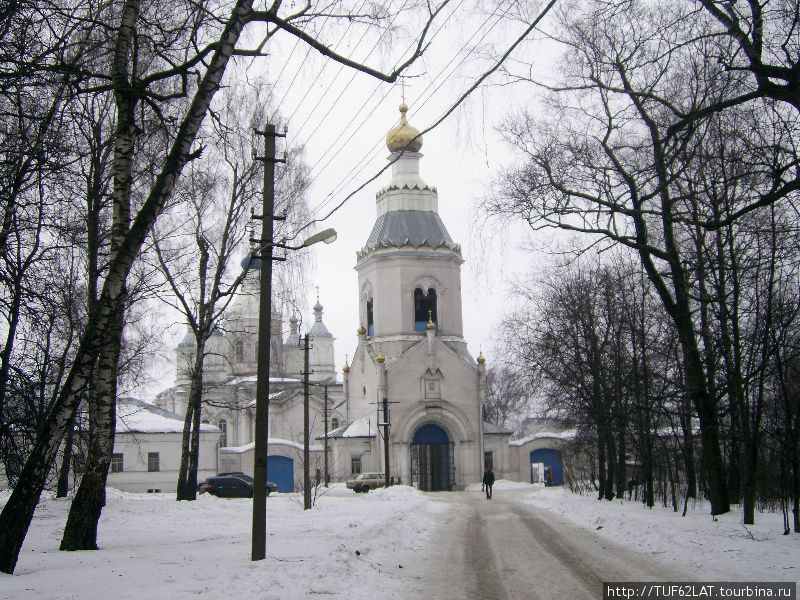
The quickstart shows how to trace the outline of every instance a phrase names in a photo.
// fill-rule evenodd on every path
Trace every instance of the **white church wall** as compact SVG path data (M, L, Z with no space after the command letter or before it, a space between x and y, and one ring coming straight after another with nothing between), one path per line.
M512 462L511 458L513 453L511 448L508 443L508 435L489 434L484 436L484 452L492 452L493 456L494 472L497 479L502 478L512 480L519 481L518 472L518 467L512 467Z
M346 481L355 477L352 469L353 457L360 458L361 472L379 471L381 467L380 455L383 449L377 442L376 437L370 438L339 438L335 440L331 440L329 454L330 463L329 468L331 481L336 482Z
M359 273L359 289L367 287L373 289L374 313L374 338L384 344L384 352L387 356L400 354L414 344L415 326L414 303L414 288L421 287L425 293L432 287L437 292L437 334L459 337L463 334L460 269L452 263L459 265L462 260L447 250L408 251L406 256L395 249L376 252L374 257L365 262ZM360 313L366 327L366 298L361 298ZM410 339L379 340L383 337L410 335ZM384 259L385 255L391 255L391 260Z
M122 471L118 472L109 471L108 485L124 491L135 492L146 492L150 490L159 490L165 493L175 492L177 488L177 480L181 456L181 433L124 433L116 432L113 453L122 455ZM201 432L199 456L198 482L217 473L217 447L219 434L215 432ZM148 453L158 453L159 471L148 471Z
M434 341L435 354L429 359L427 340L407 352L387 370L388 398L397 404L391 405L393 432L398 442L410 443L417 429L427 423L438 424L446 430L451 441L455 443L454 451L456 464L455 482L460 487L480 480L482 473L482 458L480 454L480 440L478 431L477 366L473 367L441 342ZM440 383L439 392L432 398L426 396L421 382L430 377ZM410 478L410 463L409 472L401 474L405 481ZM434 369L430 371L431 361Z

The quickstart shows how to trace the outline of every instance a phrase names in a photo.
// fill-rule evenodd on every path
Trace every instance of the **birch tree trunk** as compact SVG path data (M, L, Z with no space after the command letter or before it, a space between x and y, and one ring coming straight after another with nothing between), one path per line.
M214 95L218 90L226 68L252 8L252 0L239 0L232 11L205 73L201 79L162 168L157 176L120 249L110 265L99 302L97 315L89 320L80 340L73 365L22 471L18 483L0 515L0 572L13 573L36 506L64 435L81 399L102 346L103 338L102 333L112 324L122 300L126 280L134 261L170 194L178 177L191 156L191 149ZM138 1L128 3L138 7Z
M77 492L71 506L60 546L60 550L97 550L97 527L106 499L105 493L108 470L110 466L113 449L116 415L116 395L119 359L121 347L121 335L124 322L124 310L120 309L116 322L111 326L98 362L96 380L89 402L89 412L92 425L89 435L87 465Z
M88 397L91 425L89 434L87 464L77 493L72 503L60 546L60 550L97 550L97 527L105 500L105 487L113 450L116 421L116 395L121 342L125 321L124 288L116 307L116 315L108 325L96 370L96 383ZM130 74L132 67L131 50L134 43L136 23L139 15L139 2L132 1L125 4L115 49L112 76L116 85L115 98L117 113L113 166L113 179L111 245L112 257L119 251L130 228L130 201L132 185L133 156L136 138L134 115L136 100L131 91ZM90 311L96 311L96 297L89 297ZM90 231L88 236L94 236L94 247L100 231ZM90 265L90 274L97 274L97 265Z

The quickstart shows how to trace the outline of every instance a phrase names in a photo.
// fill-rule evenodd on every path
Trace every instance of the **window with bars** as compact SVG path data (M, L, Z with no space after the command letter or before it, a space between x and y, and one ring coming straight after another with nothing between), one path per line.
M118 472L122 472L124 468L124 455L121 453L113 453L111 463L111 471L114 473Z
M158 452L148 452L148 472L156 472L160 471L160 457Z
M225 419L221 419L218 425L221 432L220 440L220 444L223 448L227 446L227 423Z
M359 456L351 456L351 474L357 475L362 473L362 458L359 454Z

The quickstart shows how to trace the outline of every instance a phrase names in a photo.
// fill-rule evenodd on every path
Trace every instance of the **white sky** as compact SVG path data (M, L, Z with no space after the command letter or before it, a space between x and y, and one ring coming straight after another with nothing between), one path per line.
M498 123L515 110L537 108L531 87L500 87L502 77L496 73L439 127L424 135L420 173L427 183L438 188L440 214L453 240L463 245L462 288L464 336L474 357L482 349L490 363L497 358L491 354L493 333L509 303L508 282L530 272L537 257L519 251L529 238L523 226L514 231L494 232L481 238L476 233L477 204L499 168L514 160L495 129ZM385 133L398 122L401 86L382 82L325 59L301 43L293 50L296 38L284 36L270 41L270 58L262 59L274 80L285 65L272 98L284 119L288 118L288 143L305 147L305 158L314 179L308 200L314 217L321 217L386 164ZM453 2L436 23L445 24L422 59L408 70L406 98L410 123L421 131L433 124L491 63L477 58L490 50L501 54L525 27L500 16L513 2L491 5L488 13L466 12L464 2ZM375 192L389 180L389 170L357 194L317 229L335 227L339 238L333 245L316 245L304 320L311 324L318 285L326 325L336 339L335 360L339 372L347 355L352 358L357 341L358 303L356 253L366 241L376 218ZM390 43L385 36L367 62L370 66L390 70L386 65L401 58L400 50L410 47L414 30L396 32ZM552 71L557 53L532 40L519 48L513 56L536 57L543 73ZM362 39L345 36L336 51L362 58L375 44L375 37ZM167 375L161 371L158 383L138 392L144 398L174 383L174 369ZM165 343L166 358L173 359L173 347L186 331L182 325L173 328L174 341ZM452 8L458 8L457 16L446 20ZM248 69L255 70L262 66L254 63Z
M463 247L462 285L464 334L473 355L490 350L492 336L507 301L505 282L529 269L530 261L512 250L523 241L507 234L503 252L499 242L485 247L476 238L473 225L477 204L498 167L512 160L494 127L510 110L536 102L522 95L523 88L481 88L438 128L424 136L421 174L428 184L438 188L440 214L452 238ZM312 209L320 217L385 165L389 153L385 146L385 133L398 122L401 88L346 69L339 71L339 65L328 60L320 75L321 62L312 55L290 89L280 109L284 115L296 113L289 123L289 139L296 144L306 143L306 158L309 165L319 164L313 171L314 183L309 197ZM502 14L502 9L492 14L453 18L448 21L421 62L411 67L406 92L410 123L422 131L441 116L473 82L489 63L476 61L465 43L494 42L499 53L524 28L517 24L492 26ZM376 218L375 192L389 180L388 171L344 204L322 227L335 227L340 236L334 244L316 247L312 286L319 285L321 302L325 308L324 321L336 339L336 363L340 371L347 353L351 359L357 342L358 300L356 253L366 241ZM306 52L298 48L277 86L285 91ZM408 47L408 38L398 38L389 51L368 61L371 67L398 55L394 47ZM346 186L340 184L357 165L364 167ZM315 298L312 290L304 318L311 319ZM351 82L339 100L333 101L352 76ZM341 130L355 117L353 124L340 136ZM327 151L332 146L343 149L337 153ZM323 94L334 79L333 85L323 98ZM500 82L499 75L489 81ZM345 145L337 141L347 137ZM367 101L366 109L358 110Z

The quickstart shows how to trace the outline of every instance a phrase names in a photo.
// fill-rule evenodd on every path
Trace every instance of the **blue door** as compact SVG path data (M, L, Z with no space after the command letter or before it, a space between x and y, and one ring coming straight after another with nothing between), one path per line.
M543 463L545 467L545 471L544 475L546 485L553 485L558 486L563 485L563 467L561 453L557 450L548 448L531 451L530 456L530 464Z
M279 492L294 492L294 461L290 458L282 456L272 455L267 456L267 472L266 476L267 480L277 484Z

